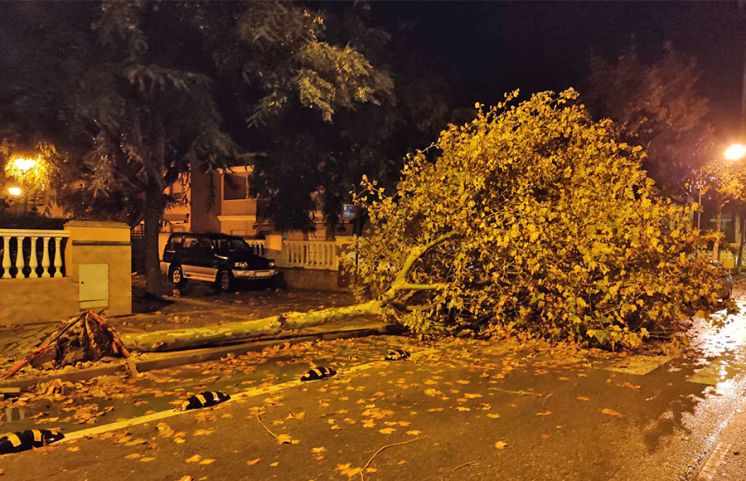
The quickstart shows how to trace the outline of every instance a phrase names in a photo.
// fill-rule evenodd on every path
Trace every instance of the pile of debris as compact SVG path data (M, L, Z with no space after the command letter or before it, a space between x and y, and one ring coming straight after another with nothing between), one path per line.
M48 338L36 349L10 367L1 377L8 378L14 375L24 367L29 364L36 368L50 367L55 369L84 362L98 361L104 357L122 357L129 360L130 354L116 331L108 324L103 316L92 311L86 311L66 323ZM128 367L132 372L135 363L128 362Z

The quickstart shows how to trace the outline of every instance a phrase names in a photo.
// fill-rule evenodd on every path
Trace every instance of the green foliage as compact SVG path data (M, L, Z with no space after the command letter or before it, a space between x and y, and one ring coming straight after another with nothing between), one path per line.
M472 122L444 130L433 149L409 157L394 195L388 195L374 182L367 182L359 200L369 209L370 232L360 240L360 293L382 299L390 315L423 336L482 331L492 326L514 326L553 339L570 339L613 347L634 347L652 334L662 334L678 327L678 321L696 313L732 306L717 299L721 273L700 250L706 242L690 224L691 207L681 207L657 195L653 183L641 168L643 149L620 141L610 120L593 121L573 89L560 93L542 92L519 104L513 103L514 93L495 108L481 110Z
M375 177L384 185L394 186L398 178L404 155L411 149L429 144L453 114L447 83L432 60L418 51L409 31L397 30L391 34L372 26L363 3L327 16L325 36L330 43L339 44L346 42L376 65L386 64L386 73L396 81L394 90L381 95L381 103L360 103L356 109L337 109L333 122L327 122L315 111L297 107L263 127L270 142L266 149L270 155L255 162L251 183L252 191L266 202L262 214L271 217L277 229L313 230L316 225L309 220L322 208L327 231L333 231L338 223L342 204L350 202L349 193L364 175Z
M241 41L238 55L244 81L251 85L258 85L263 96L252 107L248 120L250 125L261 125L291 106L294 98L303 106L319 111L325 121L331 121L337 108L353 109L360 104L368 103L379 104L381 99L392 92L394 83L386 71L375 69L364 55L349 45L338 46L324 40L325 20L321 14L291 3L275 2L257 2L249 5L238 20L238 31Z

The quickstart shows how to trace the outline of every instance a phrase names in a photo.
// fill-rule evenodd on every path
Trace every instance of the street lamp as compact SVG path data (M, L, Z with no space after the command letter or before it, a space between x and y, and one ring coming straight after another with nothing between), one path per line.
M742 144L734 143L727 147L724 152L724 156L726 160L731 161L737 161L743 159L746 155L746 145Z
M23 192L21 188L17 186L12 186L7 188L7 190L9 194L13 197L19 197L21 196Z

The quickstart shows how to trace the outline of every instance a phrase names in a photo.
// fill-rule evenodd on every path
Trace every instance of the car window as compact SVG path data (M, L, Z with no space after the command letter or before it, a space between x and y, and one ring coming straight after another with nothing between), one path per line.
M171 250L175 250L179 249L183 246L184 238L183 236L173 236L169 241L167 248L167 249Z
M253 249L241 239L229 238L227 239L218 239L216 240L218 252L225 254L236 253L244 255L253 255Z
M186 238L183 245L185 250L192 250L196 248L199 244L199 240L197 238L191 237L190 238Z

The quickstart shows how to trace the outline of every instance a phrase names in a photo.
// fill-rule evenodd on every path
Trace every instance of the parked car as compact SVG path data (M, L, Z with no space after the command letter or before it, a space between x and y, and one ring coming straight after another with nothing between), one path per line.
M219 291L227 291L232 288L237 280L256 281L273 281L278 273L273 261L254 253L253 249L240 237L218 234L175 233L170 235L163 254L161 269L175 286L182 286L188 279L212 283Z

